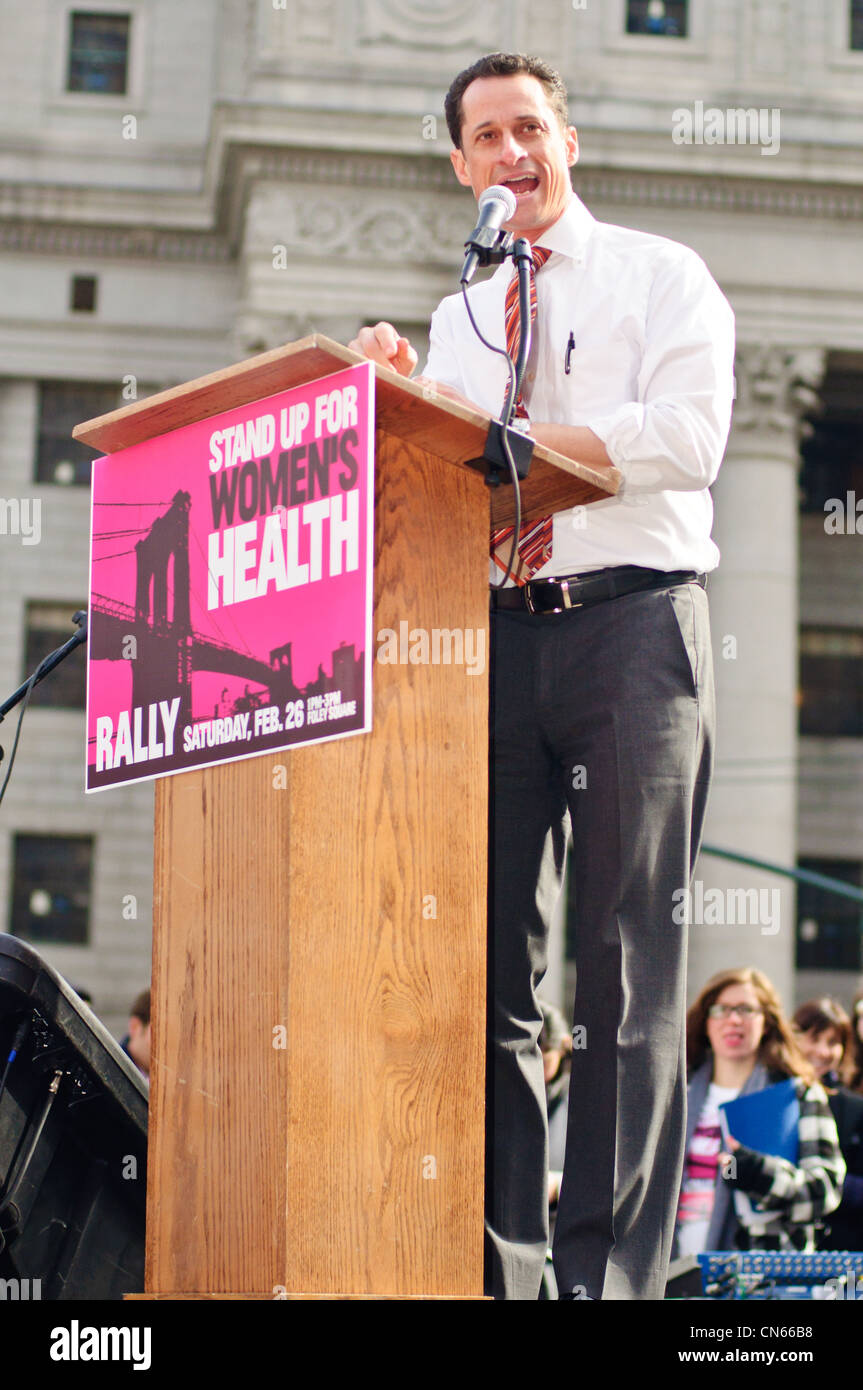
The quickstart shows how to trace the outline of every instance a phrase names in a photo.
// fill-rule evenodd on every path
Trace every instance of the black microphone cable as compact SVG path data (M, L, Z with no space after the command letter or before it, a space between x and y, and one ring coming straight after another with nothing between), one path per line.
M29 703L32 692L46 657L33 673L28 682L26 692L22 700L13 744L5 777L0 792L0 803L2 803L12 772L20 736L23 718Z
M19 741L24 714L29 704L33 689L57 665L76 647L86 641L88 636L87 610L78 610L72 617L79 629L67 642L44 657L27 681L0 708L0 721L19 699L21 704L15 737L6 773L0 792L0 804L3 799L10 779ZM4 753L0 748L0 761Z
M471 308L467 292L467 284L462 282L461 289L469 320L478 338L489 350L503 356L507 364L509 375L509 387L507 400L502 419L501 442L514 490L516 514L512 542L506 570L500 582L490 585L494 589L500 589L506 584L512 572L515 561L520 533L522 511L519 481L507 434L515 405L515 391L516 377L515 368L507 351L492 344L485 338L476 321Z

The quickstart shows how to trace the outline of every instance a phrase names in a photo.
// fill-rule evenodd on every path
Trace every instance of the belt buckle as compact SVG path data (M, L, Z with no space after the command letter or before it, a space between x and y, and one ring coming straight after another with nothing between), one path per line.
M573 603L569 595L569 579L563 579L559 581L539 581L557 583L562 591L563 605L538 612L533 604L530 590L531 580L525 586L525 604L532 615L539 616L554 615L569 610L583 606L583 603Z
M537 616L537 611L534 607L531 597L531 583L529 580L524 587L524 598L525 604L530 614L534 616Z

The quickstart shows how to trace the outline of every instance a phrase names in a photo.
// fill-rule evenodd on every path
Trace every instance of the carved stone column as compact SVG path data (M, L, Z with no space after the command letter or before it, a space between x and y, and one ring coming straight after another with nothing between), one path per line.
M796 860L798 628L798 475L802 414L813 407L825 360L823 351L743 344L738 350L736 407L726 456L714 488L715 520L713 534L723 556L709 583L718 712L717 763L704 837L706 843L792 867ZM695 915L690 932L689 979L692 996L715 971L750 964L763 970L779 990L785 1007L792 1010L795 939L795 891L793 881L703 854L695 871L703 896L693 893Z

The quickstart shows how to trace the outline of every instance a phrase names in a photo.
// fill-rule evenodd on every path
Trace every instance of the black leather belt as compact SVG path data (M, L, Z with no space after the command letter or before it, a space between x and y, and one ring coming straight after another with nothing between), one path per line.
M593 572L554 579L533 580L524 585L490 590L492 610L526 611L534 615L556 614L636 592L694 582L706 588L706 574L689 571L670 572L635 566L616 566Z

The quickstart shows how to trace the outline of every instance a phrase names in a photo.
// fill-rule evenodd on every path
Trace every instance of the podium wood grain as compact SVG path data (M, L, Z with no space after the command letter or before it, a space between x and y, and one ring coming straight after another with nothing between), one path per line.
M488 635L485 484L476 472L442 467L439 458L378 431L376 473L374 629L473 630L486 641L484 671L470 676L465 665L374 665L374 732L165 779L157 784L153 1003L154 1021L146 1286L150 1296L230 1293L264 1296L478 1296L482 1295L485 921L486 913ZM287 1046L274 1048L274 1029L282 1026Z

